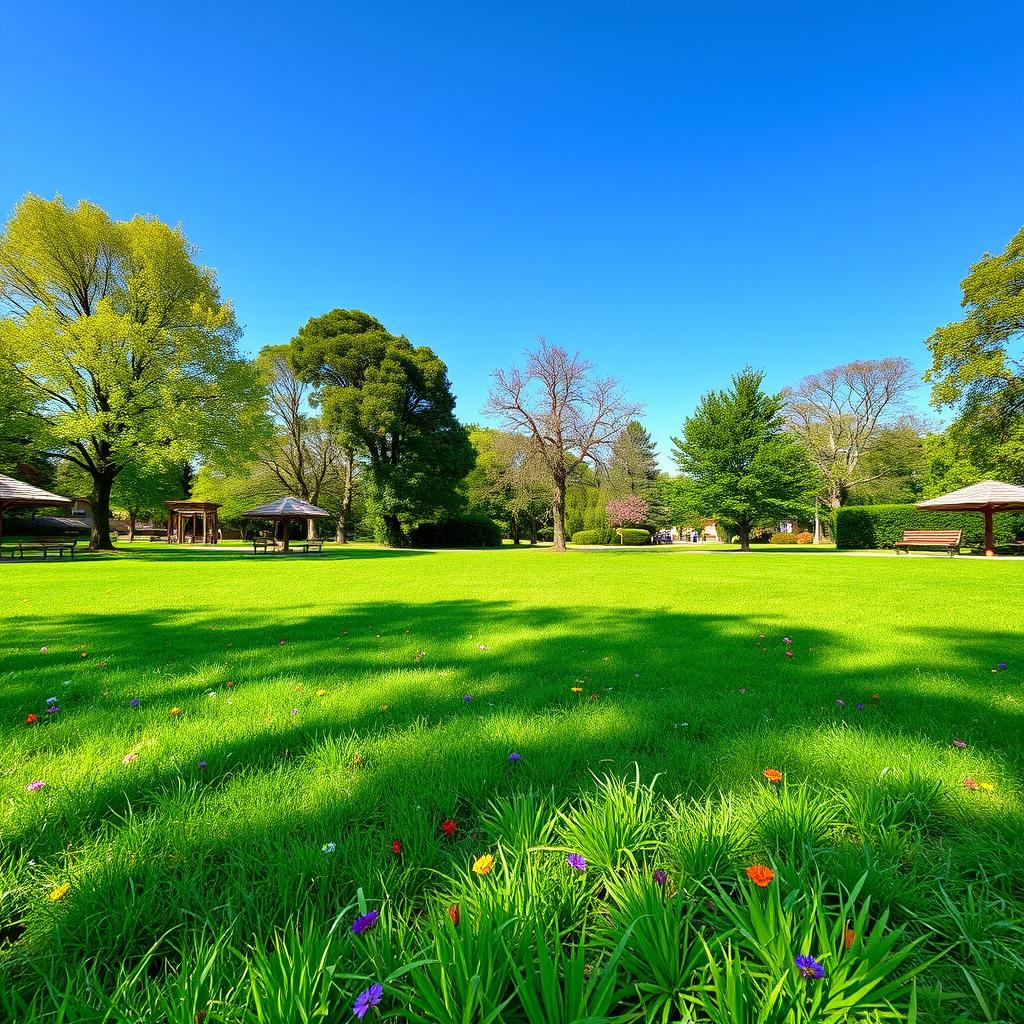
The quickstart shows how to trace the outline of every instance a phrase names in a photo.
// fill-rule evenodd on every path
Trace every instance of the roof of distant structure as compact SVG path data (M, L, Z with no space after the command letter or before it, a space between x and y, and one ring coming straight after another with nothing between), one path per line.
M1024 487L991 480L986 480L941 496L916 503L919 509L944 510L989 510L994 511L1020 509L1024 509Z
M321 508L299 498L287 496L242 513L245 517L268 519L301 518L310 518L329 517L330 513Z
M0 474L0 508L70 506L70 499L57 495L11 477Z

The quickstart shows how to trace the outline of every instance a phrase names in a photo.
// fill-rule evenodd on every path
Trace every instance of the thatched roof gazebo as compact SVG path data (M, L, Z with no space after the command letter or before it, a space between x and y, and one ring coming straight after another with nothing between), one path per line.
M936 511L981 511L984 516L985 540L985 556L995 556L993 514L997 512L1024 510L1024 487L991 480L987 480L916 504L918 509Z
M2 515L4 511L19 508L30 508L71 507L70 499L59 496L19 480L0 474L0 539L2 539Z
M318 518L328 518L330 513L302 499L286 496L241 514L246 518L267 520L282 523L282 539L284 552L288 550L289 542L289 529L291 521L298 519L307 519L309 526L308 538L312 540L314 526L313 521Z

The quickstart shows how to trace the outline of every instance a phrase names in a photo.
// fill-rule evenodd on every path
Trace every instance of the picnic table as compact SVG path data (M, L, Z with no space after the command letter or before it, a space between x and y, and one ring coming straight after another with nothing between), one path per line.
M40 537L32 540L25 540L0 549L0 559L5 552L10 553L12 560L16 557L24 558L26 553L41 553L44 561L49 553L56 552L61 559L66 551L73 558L78 541L78 537Z

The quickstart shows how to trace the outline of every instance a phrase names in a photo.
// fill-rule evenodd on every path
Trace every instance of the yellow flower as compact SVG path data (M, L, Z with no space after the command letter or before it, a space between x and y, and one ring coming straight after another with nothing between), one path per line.
M70 884L65 882L53 890L50 894L50 900L56 902L62 899L70 890Z
M171 716L177 716L181 714L182 709L179 707L172 707L169 712Z
M989 782L980 782L977 787L987 792L992 792L995 787L993 783Z
M583 687L575 686L571 688L571 692L575 694L579 694L583 693Z
M476 859L472 867L473 872L481 876L485 876L491 872L495 864L495 860L493 856L489 854L485 854Z
M327 694L327 690L322 688L316 691L317 695L321 697L326 695Z

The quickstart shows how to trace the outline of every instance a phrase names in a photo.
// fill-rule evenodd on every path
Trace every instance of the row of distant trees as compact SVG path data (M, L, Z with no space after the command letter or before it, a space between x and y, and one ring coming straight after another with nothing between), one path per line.
M534 540L549 529L558 549L575 529L603 524L631 495L643 500L654 525L718 516L746 542L759 525L812 507L917 496L993 475L1024 482L1023 229L1000 255L983 257L963 282L965 317L927 339L934 363L927 374L935 406L956 411L953 424L938 432L913 414L908 398L919 382L907 359L860 361L812 375L777 394L765 390L761 372L744 368L726 389L706 394L672 441L678 476L661 474L653 441L638 419L640 407L582 357L541 340L516 367L495 371L485 413L496 427L464 426L457 418L445 364L433 350L395 335L364 311L337 309L308 321L288 344L264 348L254 361L241 357L236 314L182 233L148 217L116 222L97 206L26 196L0 236L0 466L49 475L63 490L91 495L94 548L110 546L107 522L114 507L129 518L159 514L166 498L192 495L222 502L224 519L282 493L293 493L334 513L339 541L362 523L387 545L402 544L411 526L473 510L495 517L515 540Z

